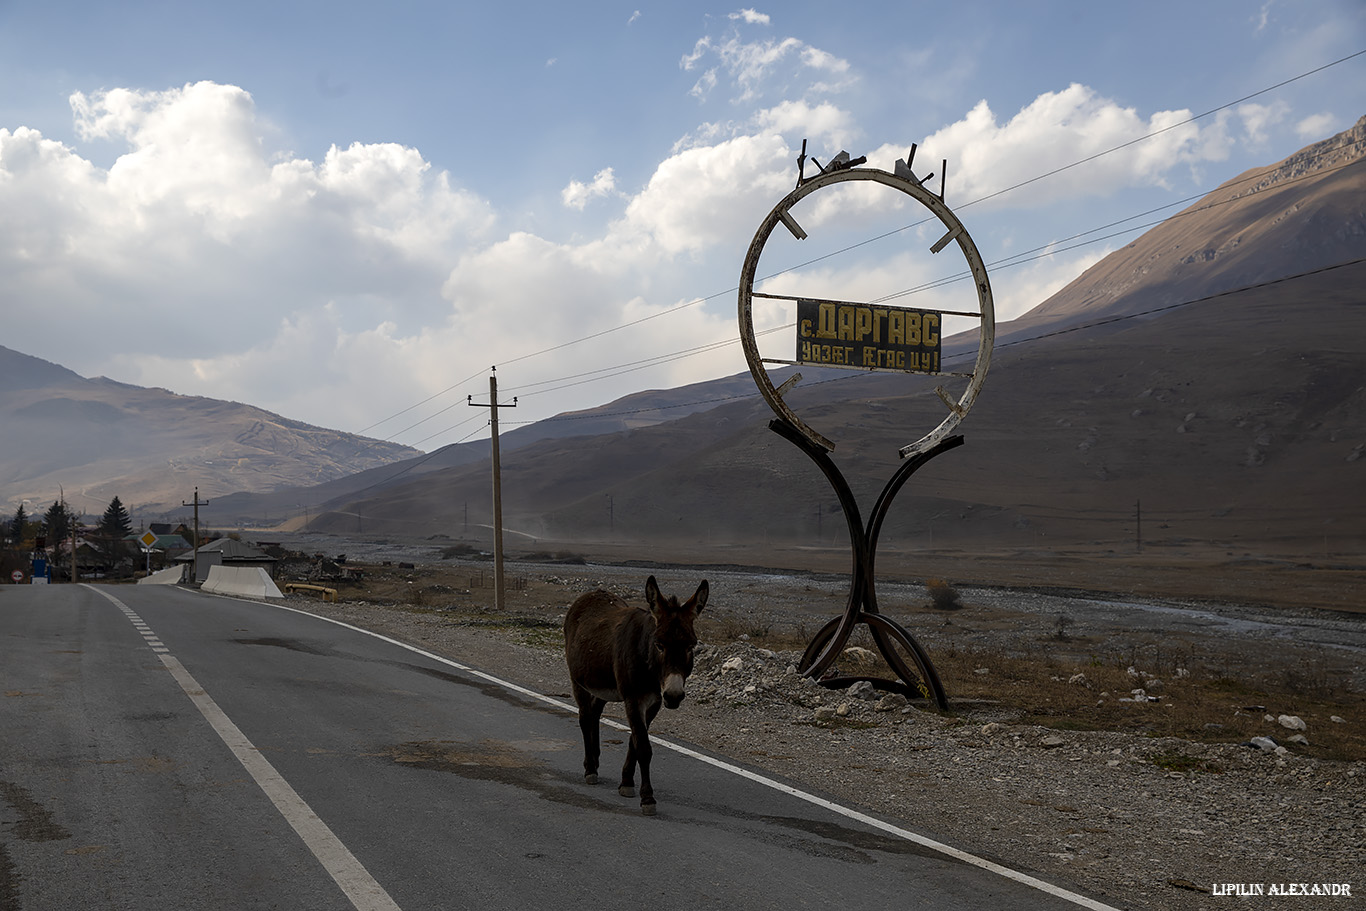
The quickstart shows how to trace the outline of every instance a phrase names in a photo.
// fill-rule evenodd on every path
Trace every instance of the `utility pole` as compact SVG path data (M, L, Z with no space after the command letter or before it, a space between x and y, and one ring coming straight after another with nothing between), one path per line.
M73 511L68 511L71 523L71 578L73 585L79 581L78 576L76 551L77 539L77 521L76 516Z
M495 606L498 611L504 610L504 589L503 538L498 417L498 409L502 407L516 407L517 397L513 398L511 405L500 405L498 401L496 374L496 366L491 367L490 384L490 411L492 471L493 516L493 527L495 570ZM475 407L484 407L472 401L472 395L467 397L468 404Z
M193 503L182 502L182 506L194 505L194 529L193 554L192 583L198 583L199 521L199 506L208 504L208 501L200 501L198 488L195 487Z

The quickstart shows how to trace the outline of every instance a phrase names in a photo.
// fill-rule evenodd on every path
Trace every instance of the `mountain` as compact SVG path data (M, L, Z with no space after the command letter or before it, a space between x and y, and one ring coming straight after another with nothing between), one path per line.
M87 379L63 367L0 346L0 507L10 511L24 498L44 506L57 498L59 488L76 508L98 515L115 495L142 514L172 507L192 498L195 487L209 499L243 488L268 489L281 486L313 485L417 454L413 449L301 423L246 405L134 386L103 378Z
M967 445L938 457L917 475L895 502L882 538L890 546L992 548L1039 552L1072 547L1131 552L1138 546L1301 555L1361 554L1366 541L1366 160L1365 117L1352 130L1307 148L1276 165L1239 176L1111 255L1024 317L998 327L998 347L982 395L961 429ZM721 554L728 545L759 540L840 543L843 517L826 481L800 451L768 430L769 409L753 394L666 422L601 434L538 441L503 454L503 507L510 540L671 542ZM845 372L839 381L805 381L786 396L801 416L840 445L833 453L866 508L898 464L896 450L936 423L943 412L931 378ZM487 541L489 466L486 459L398 481L312 515L312 530L462 537ZM723 381L730 390L750 381L744 374Z

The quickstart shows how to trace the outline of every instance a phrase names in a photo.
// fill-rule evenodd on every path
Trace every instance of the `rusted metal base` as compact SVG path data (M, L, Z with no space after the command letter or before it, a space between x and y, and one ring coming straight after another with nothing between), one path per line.
M878 537L892 500L913 474L934 457L964 443L961 435L951 436L905 460L889 480L876 501L866 527L862 523L858 505L844 477L825 450L810 441L806 435L785 420L774 419L769 428L801 448L825 474L837 494L847 522L853 557L851 588L844 614L829 621L814 637L804 653L798 672L826 686L842 687L864 678L880 688L933 700L940 710L947 710L947 697L929 656L909 632L879 612L875 588L875 560ZM892 682L878 677L826 676L859 624L867 624L880 653L900 679ZM910 664L903 658L902 651L912 659Z

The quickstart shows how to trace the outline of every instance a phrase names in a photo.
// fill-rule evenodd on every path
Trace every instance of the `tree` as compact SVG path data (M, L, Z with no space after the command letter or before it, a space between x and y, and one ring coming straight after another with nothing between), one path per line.
M119 497L115 496L106 509L98 526L99 532L102 536L118 539L126 538L132 532L132 524L130 515L121 502Z
M10 524L10 535L13 541L16 546L22 546L29 521L30 521L22 502L21 502Z
M73 518L64 501L55 501L45 514L43 522L49 546L55 547L70 535L71 525Z

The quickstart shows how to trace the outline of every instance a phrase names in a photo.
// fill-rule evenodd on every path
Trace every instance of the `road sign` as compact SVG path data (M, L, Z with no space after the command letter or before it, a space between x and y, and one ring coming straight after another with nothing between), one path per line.
M150 548L157 542L157 536L148 530L138 539L145 547Z
M22 570L17 569L12 571L11 575L11 579L16 583L21 582L23 578L23 574Z

